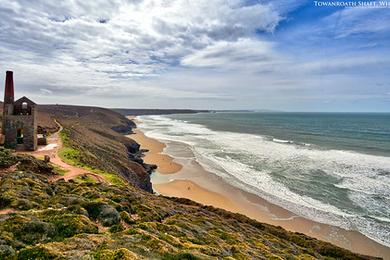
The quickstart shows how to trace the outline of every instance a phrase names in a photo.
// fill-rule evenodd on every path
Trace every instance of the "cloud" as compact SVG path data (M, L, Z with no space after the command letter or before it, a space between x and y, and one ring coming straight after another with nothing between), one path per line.
M22 87L31 92L37 90L46 95L50 91L59 95L63 94L80 93L102 92L102 88L121 88L129 84L128 92L135 90L129 82L147 78L154 78L182 64L183 58L224 47L233 49L242 48L241 54L247 55L241 59L249 58L255 47L249 38L254 37L257 31L273 32L282 18L270 4L255 3L247 6L243 0L199 0L195 1L179 0L161 1L149 0L73 1L65 1L55 2L47 0L28 1L22 0L12 2L0 0L0 40L2 44L0 50L1 70L13 69L21 82ZM259 48L267 48L265 43L258 42ZM239 59L240 52L236 52L235 61ZM247 47L253 48L244 53Z
M47 89L41 88L40 91L41 94L44 95L52 95L53 93L53 91Z
M383 33L390 32L390 23L388 22L390 19L390 13L387 8L346 8L340 10L325 18L324 22L331 26L336 38L343 38L351 35L366 34L379 33Z
M356 56L350 55L346 55L340 54L336 57L327 57L326 59L311 61L302 62L302 63L295 66L293 70L297 72L298 71L309 73L322 74L320 75L333 74L347 74L362 73L362 71L370 72L374 69L380 73L383 71L390 69L390 58L386 56L375 55L371 54L364 54L364 55L355 52Z
M258 4L245 7L240 0L190 1L183 0L161 1L146 0L142 1L62 1L58 3L42 1L20 1L9 4L5 1L0 2L0 12L2 20L0 27L0 37L7 52L14 52L15 58L25 59L15 51L29 52L31 56L39 58L56 59L60 55L65 56L88 67L92 70L116 74L120 74L124 77L148 76L150 74L159 73L172 63L195 50L202 49L220 40L235 41L240 38L249 36L254 34L256 30L273 31L281 18L269 5ZM107 64L113 65L107 70Z
M239 39L235 42L221 41L207 47L191 54L182 59L181 64L186 66L201 67L234 67L250 65L258 67L264 64L269 65L269 63L277 61L276 55L273 49L273 44L269 42L245 38L247 39Z
M380 24L380 19L390 20L389 13L369 11L336 10L325 17L318 17L319 23L315 24L310 20L303 20L304 27L282 27L291 21L296 22L301 17L290 17L294 10L307 2L287 0L277 1L227 0L97 0L93 1L69 0L60 1L38 0L32 1L24 0L10 1L0 0L0 71L14 70L17 91L28 93L40 102L64 102L92 104L96 102L107 105L141 107L145 104L157 106L198 106L205 108L209 104L222 107L233 106L233 100L238 108L249 106L271 106L270 100L283 100L282 106L291 97L312 97L325 92L331 99L352 84L358 89L373 80L368 77L362 79L361 75L375 74L375 80L387 82L386 76L380 75L390 64L385 53L372 53L384 44L362 40L358 42L360 49L349 50L353 44L342 40L363 32L382 35L388 32L388 23Z

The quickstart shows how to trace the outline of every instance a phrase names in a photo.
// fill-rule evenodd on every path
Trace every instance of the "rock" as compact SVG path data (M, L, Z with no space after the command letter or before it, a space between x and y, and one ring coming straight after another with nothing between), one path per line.
M115 208L108 205L104 205L106 206L102 207L101 212L98 218L101 221L104 226L112 226L110 225L118 224L120 221L120 217L118 212Z
M50 156L49 155L45 155L44 158L44 162L49 163L50 161Z
M145 164L143 165L146 171L150 174L155 170L157 169L157 165L151 164Z
M94 203L89 203L86 205L84 205L84 207L88 212L88 213L91 218L99 220L104 226L111 226L120 222L120 216L117 210L113 207L105 203L101 202L92 202Z
M119 133L126 135L133 133L132 130L132 129L136 127L135 123L127 119L126 119L127 121L120 125L114 126L111 129Z

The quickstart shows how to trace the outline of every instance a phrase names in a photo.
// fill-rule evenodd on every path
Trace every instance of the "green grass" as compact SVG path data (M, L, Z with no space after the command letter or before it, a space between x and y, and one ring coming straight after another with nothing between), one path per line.
M80 152L72 148L63 146L65 147L60 149L59 154L60 158L67 163L74 165L81 166L82 166L81 162L79 160Z
M106 180L115 185L124 187L127 186L127 185L123 179L116 174L106 172L98 170L94 170L94 173L96 173L103 176Z
M69 136L63 131L59 133L63 143L63 147L60 150L58 154L61 159L65 162L71 165L79 167L85 169L85 170L99 175L105 178L109 182L114 185L125 187L126 183L121 177L114 173L110 173L96 168L92 166L85 164L79 159L83 156L81 151L74 149L70 144Z
M96 180L94 178L89 175L82 175L84 176L79 176L76 178L76 182L94 183L96 183Z
M55 173L61 176L63 176L69 171L65 169L64 169L61 167L55 164L51 163L50 162L50 166L52 166Z

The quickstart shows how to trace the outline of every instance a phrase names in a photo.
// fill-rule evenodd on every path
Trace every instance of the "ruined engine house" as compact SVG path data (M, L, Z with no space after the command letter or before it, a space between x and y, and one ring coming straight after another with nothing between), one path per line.
M7 71L6 74L5 90L4 95L3 121L2 126L2 133L4 140L4 147L19 150L27 150L32 151L37 149L38 142L37 129L37 105L25 96L15 101L14 100L14 92L13 71Z

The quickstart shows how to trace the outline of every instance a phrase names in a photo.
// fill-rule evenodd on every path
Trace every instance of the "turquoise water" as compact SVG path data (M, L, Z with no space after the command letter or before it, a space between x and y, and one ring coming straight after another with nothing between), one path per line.
M148 136L164 140L173 140L192 152L195 159L205 168L235 186L264 198L301 216L320 222L338 226L350 230L356 230L385 245L390 246L390 114L347 114L325 113L205 113L189 115L154 116L142 117L142 127Z

